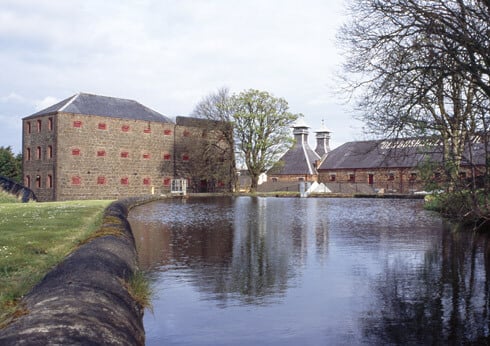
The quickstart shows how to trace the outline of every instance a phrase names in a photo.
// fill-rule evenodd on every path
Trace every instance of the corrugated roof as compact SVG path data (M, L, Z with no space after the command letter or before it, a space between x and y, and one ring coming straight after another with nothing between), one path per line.
M110 97L83 93L78 93L54 105L33 114L27 118L35 117L60 112L87 115L94 115L135 120L140 120L158 122L172 123L171 119L133 100Z
M420 139L402 139L398 140L384 141L379 140L350 142L344 144L330 152L317 170L354 169L398 168L413 168L426 161L437 162L442 162L442 150L440 145L432 145L428 142ZM475 164L479 165L484 164L483 144L479 143L472 144L473 154ZM463 160L462 165L468 164L468 160ZM468 149L464 156L469 158Z

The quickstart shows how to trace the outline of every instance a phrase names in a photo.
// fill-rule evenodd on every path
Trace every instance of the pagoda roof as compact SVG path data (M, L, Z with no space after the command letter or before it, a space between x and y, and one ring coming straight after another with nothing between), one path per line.
M268 174L287 175L303 175L307 174L312 175L317 174L315 166L316 161L320 160L320 156L310 148L307 144L303 145L300 143L296 143L293 147L284 154L281 158L268 172Z

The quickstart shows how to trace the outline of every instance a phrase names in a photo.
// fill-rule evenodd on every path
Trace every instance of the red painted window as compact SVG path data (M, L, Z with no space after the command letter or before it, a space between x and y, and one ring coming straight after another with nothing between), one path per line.
M164 178L163 181L163 185L167 187L170 186L171 182L171 178Z
M182 156L182 160L185 161L189 161L189 159L190 159L188 154L183 154Z
M38 160L41 159L41 148L39 145L36 149L36 157Z
M48 188L52 188L53 186L53 180L52 175L48 175L47 178L46 183L46 187Z
M50 144L47 148L47 155L50 160L53 156L53 149L51 145Z
M150 185L151 183L151 179L149 178L144 178L143 180L143 184L146 185Z
M30 134L32 130L31 127L31 122L28 121L26 124L27 128L27 133Z
M147 127L149 128L145 128L144 130L144 133L151 133L151 128Z
M148 153L144 153L143 156L144 159L150 159L150 154Z
M28 148L26 150L26 159L27 161L31 160L31 150L32 149Z
M53 118L51 117L49 118L48 119L48 130L51 131L53 130Z
M172 130L168 129L164 129L164 135L168 136L172 134Z
M123 158L128 158L129 156L129 152L125 151L121 152L120 156Z
M77 128L81 128L82 126L82 121L74 121L73 123L73 127Z
M36 177L36 186L37 188L41 188L41 177L42 176L38 175Z
M102 185L106 184L106 178L103 176L99 176L97 179L97 183L98 185Z
M128 185L129 183L129 178L125 177L123 178L121 178L121 185Z
M121 129L123 133L124 132L129 132L130 128L130 126L128 125L122 125Z
M164 156L163 157L165 161L170 161L171 159L171 154L169 153L164 153Z
M388 181L393 181L395 178L395 174L393 173L389 173L388 176Z
M73 176L72 179L72 185L80 185L81 183L81 178L78 176Z
M349 173L349 182L355 182L355 174L351 173L350 175Z
M72 149L72 155L75 156L79 156L81 152L80 153L80 149L76 148L74 149Z
M42 122L41 120L37 120L37 132L41 132L42 128Z
M105 123L99 123L98 125L98 129L103 130L107 130L107 124Z
M103 157L106 156L106 151L104 150L98 150L97 152L97 156L99 157Z
M31 184L31 180L29 175L26 175L25 180L25 186L29 188L32 186L30 186Z

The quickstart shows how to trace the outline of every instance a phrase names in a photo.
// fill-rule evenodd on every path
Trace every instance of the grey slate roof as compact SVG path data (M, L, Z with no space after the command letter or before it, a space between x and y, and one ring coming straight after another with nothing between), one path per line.
M53 114L58 112L79 114L86 115L93 115L127 119L157 122L172 123L172 120L165 116L137 102L132 100L82 93L78 93L54 105L33 114L25 119L42 115Z
M442 158L442 150L440 145L431 145L419 139L405 139L397 141L393 140L383 141L379 140L348 142L331 151L318 168L319 171L324 170L359 169L394 168L413 168L426 161L437 162L441 162ZM478 165L484 164L484 152L483 144L479 143L473 143L473 149L474 163ZM463 160L462 165L467 165L469 161ZM464 157L469 157L467 150Z
M268 174L288 175L294 175L317 174L315 166L314 167L315 161L320 160L319 155L312 150L307 144L303 146L299 141L291 149L284 154L277 164L272 167L268 172Z

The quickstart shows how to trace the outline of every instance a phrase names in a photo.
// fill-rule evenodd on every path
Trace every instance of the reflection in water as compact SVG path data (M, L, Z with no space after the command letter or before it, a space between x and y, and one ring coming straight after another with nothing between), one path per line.
M397 200L263 198L239 197L159 201L136 208L131 212L130 219L137 242L140 264L153 272L158 293L154 301L154 315L146 313L147 345L169 344L214 345L247 344L409 344L482 342L489 334L488 265L488 238L482 235L454 233L446 229L438 216L422 209L419 201Z
M490 327L488 287L488 254L489 246L488 237L471 233L454 233L449 231L443 233L439 243L435 243L425 254L423 262L415 268L400 260L390 265L386 265L384 271L376 280L375 294L377 298L376 303L369 312L365 314L364 323L365 337L374 341L388 343L434 344L443 341L454 344L477 343L487 344Z

